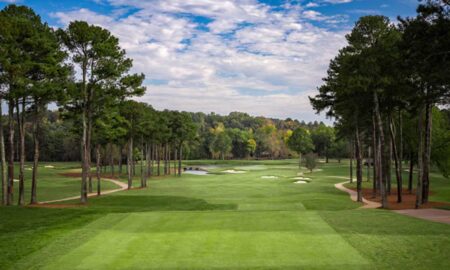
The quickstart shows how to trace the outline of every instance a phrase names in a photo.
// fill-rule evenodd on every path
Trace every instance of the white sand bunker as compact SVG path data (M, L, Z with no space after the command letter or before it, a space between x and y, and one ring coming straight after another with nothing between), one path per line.
M308 182L300 180L293 183L297 184L307 184Z
M226 170L222 172L233 174L240 174L245 173L245 171L231 170Z
M301 177L294 177L296 178L292 178L290 179L297 180L311 180L311 178Z
M48 165L44 166L44 168L53 168L55 167L51 165Z
M277 179L280 177L276 176L261 176L262 179Z

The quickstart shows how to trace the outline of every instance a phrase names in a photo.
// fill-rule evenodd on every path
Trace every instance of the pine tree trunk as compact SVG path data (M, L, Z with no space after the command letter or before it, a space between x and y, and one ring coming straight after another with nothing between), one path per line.
M15 148L14 139L14 134L15 130L14 125L14 101L15 100L11 99L8 102L8 122L9 134L8 141L9 145L8 172L8 188L7 205L12 205L13 201L14 183L14 146Z
M157 147L157 153L156 151L157 157L157 175L160 176L161 174L160 167L161 163L160 165L161 159L161 147L159 144Z
M431 103L427 103L426 107L425 122L425 135L424 148L423 165L422 182L423 186L422 195L422 203L424 204L428 202L430 181L429 180L430 167L431 151L431 144L432 122L432 110L433 106Z
M403 121L402 112L400 108L399 113L399 152L399 167L400 173L403 173L403 147L404 149L403 142Z
M356 125L355 142L356 159L357 165L357 201L359 202L363 202L362 195L362 178L363 172L362 165L361 146L359 131L357 126Z
M391 137L389 135L385 135L389 138L388 156L386 160L385 158L385 164L386 166L385 173L387 185L387 194L391 196L392 184L391 166L392 162L392 146L393 142ZM388 125L389 127L389 122Z
M174 152L174 173L176 176L177 170L177 150L175 146L174 149L175 147Z
M378 169L378 163L377 144L376 121L375 116L373 113L372 120L372 145L373 151L372 155L373 171L373 198L376 198L377 191L377 187L379 183L379 177L377 173Z
M179 153L178 168L178 174L181 178L181 173L182 169L181 171L182 157L182 144L180 144L179 149Z
M374 91L374 97L375 111L377 126L379 141L378 151L379 155L379 162L383 167L382 169L380 165L380 171L379 176L381 180L380 187L380 192L382 200L381 199L382 204L382 208L387 208L388 206L387 198L385 190L386 190L386 181L385 177L386 167L385 165L388 159L385 149L385 141L384 134L383 125L380 112L379 107L378 95L376 91Z
M96 168L97 186L97 195L100 196L101 194L101 184L100 169L101 159L100 146L98 143L96 146Z
M144 147L143 138L141 138L141 156L140 165L141 183L141 188L144 188L145 186L145 178L144 171L146 170L145 166L144 151Z
M369 145L367 152L368 150L367 160L366 158L367 162L367 182L370 182L370 171L371 167L370 169L371 164L370 160L371 154L371 149Z
M21 107L21 111L19 108L19 102L17 99L17 109L16 107L17 120L19 135L19 147L20 151L19 162L19 197L18 204L20 205L24 205L25 203L24 176L25 154L25 128L24 124L25 116L25 98L22 98Z
M422 204L422 190L423 186L422 184L423 178L422 179L423 168L423 151L424 153L423 146L424 148L423 139L423 108L421 108L419 115L418 129L419 133L418 138L419 136L418 155L418 170L416 194L416 199L415 208L418 209Z
M123 147L121 146L119 146L119 157L118 161L119 171L119 177L120 177L123 171L122 164L122 157L123 159L122 153Z
M35 100L34 130L33 134L34 146L34 156L33 160L32 177L31 198L30 204L36 204L37 202L37 176L38 172L39 154L39 140L40 122L39 103Z
M392 118L390 117L389 129L392 142L393 153L394 157L395 166L397 182L397 202L400 203L402 202L402 186L403 184L401 171L400 170L399 157L396 144Z
M114 149L113 149L114 147L112 143L109 144L110 152L110 163L111 175L113 178L115 174L114 163L114 154L113 156Z
M133 162L133 139L132 135L129 139L128 145L127 158L127 165L128 183L128 189L130 190L132 187L132 182L133 174L132 170Z
M82 130L83 128L82 135L81 147L82 165L82 173L81 190L81 194L80 199L81 203L87 203L87 179L89 170L88 147L88 105L87 88L86 84L87 68L87 63L88 62L84 61L82 67L82 94L83 100L82 123Z
M171 175L172 166L171 159L171 148L169 143L167 147L168 147L167 153L168 152L167 156L168 170L168 174Z
M353 161L354 151L354 147L353 147L354 145L352 141L351 146L350 162L350 183L353 183Z
M413 160L413 154L411 151L410 156L409 171L408 188L409 193L412 194L413 178L414 163Z
M0 165L0 169L1 171L0 176L2 180L2 204L7 206L8 202L8 179L6 171L7 169L5 151L4 135L3 128L3 122L2 103L3 101L0 97L0 158L1 160Z

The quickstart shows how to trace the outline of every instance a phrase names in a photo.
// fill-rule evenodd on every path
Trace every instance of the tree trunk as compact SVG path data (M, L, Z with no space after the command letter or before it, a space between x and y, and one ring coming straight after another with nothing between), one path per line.
M17 109L16 107L17 120L19 135L19 147L20 151L19 162L19 197L18 204L23 206L25 202L24 177L25 154L25 128L24 124L25 116L25 98L22 98L21 107L21 111L19 108L19 102L17 99Z
M87 63L85 59L82 66L82 95L83 99L82 122L82 139L81 143L82 169L81 193L80 199L81 203L87 203L87 179L89 171L88 146L88 104L87 89L86 85L87 67Z
M1 160L0 165L0 169L1 171L0 176L2 180L2 204L7 206L8 202L8 179L6 171L7 167L6 163L5 148L4 138L3 125L2 100L0 97L0 158Z
M397 202L400 203L402 202L402 174L400 170L399 157L396 144L392 118L390 117L389 129L392 142L393 153L394 157L395 166L397 182Z
M177 168L177 150L175 146L174 149L175 147L174 152L174 173L176 176Z
M381 165L386 163L388 159L385 149L385 141L384 134L383 125L380 112L379 107L378 95L376 91L374 91L374 99L375 111L377 126L379 141L378 149L380 166ZM380 171L379 176L381 180L380 187L380 192L382 200L381 199L382 204L382 208L387 208L388 206L387 198L385 190L386 190L386 184L385 182L386 180L384 176L383 169L385 169L385 165L384 168L380 168Z
M178 168L178 175L181 176L181 173L182 169L181 171L182 157L182 144L180 144L179 149L179 153Z
M97 195L100 196L101 194L101 184L100 169L101 159L100 146L98 143L96 146L96 168L97 186Z
M392 187L392 177L391 173L392 155L392 147L393 143L392 139L389 135L385 135L389 138L388 156L386 160L385 158L385 164L386 166L385 173L387 185L387 194L390 195L391 195ZM388 121L388 127L389 125L389 119Z
M428 202L430 181L429 180L430 165L431 151L431 144L432 122L432 110L433 106L431 103L427 103L426 107L425 122L425 137L424 146L423 165L422 182L423 186L422 195L422 203L424 204Z
M373 114L372 119L372 145L373 151L372 155L373 175L373 198L376 198L377 191L377 187L379 183L379 177L377 172L378 170L378 159L377 146L377 142L376 123L375 114Z
M120 177L123 171L122 164L122 157L123 159L122 153L123 147L121 146L119 146L119 157L118 161L119 171L119 177Z
M143 138L141 138L141 157L140 164L141 162L140 166L141 182L141 188L144 188L145 186L145 178L144 171L146 171L145 165L146 163L144 157L144 147Z
M411 151L410 156L409 173L408 186L408 190L410 194L412 194L413 178L414 163L413 162L413 154Z
M355 146L357 166L357 201L359 202L363 202L362 193L362 182L363 172L362 165L361 146L360 137L358 128L356 125L355 142Z
M30 204L36 204L37 202L37 175L38 171L39 155L39 140L40 122L40 118L39 105L36 99L35 101L34 130L33 134L34 146L34 156L33 160L32 177L31 198Z
M297 153L299 154L299 169L301 169L302 165L302 156L301 152Z
M12 205L13 201L14 183L14 146L15 148L14 139L14 134L15 130L14 125L14 108L15 104L13 99L8 100L8 121L9 135L8 139L9 143L8 174L8 188L7 205Z
M400 108L399 110L399 152L398 150L399 156L399 168L401 175L403 172L403 121L402 112Z
M424 153L423 146L424 148L423 139L423 108L421 108L419 115L418 129L419 133L418 138L419 136L418 155L418 174L417 179L418 177L416 192L416 200L415 209L420 208L420 207L422 203L422 190L423 184L422 186L423 177L422 179L423 169L423 151Z
M354 145L352 141L351 146L350 161L350 183L353 183L353 161L354 151L354 147L353 147Z
M128 152L127 156L128 156L127 160L128 182L128 189L130 190L132 187L133 169L132 167L134 162L133 157L133 138L132 136L129 138L128 149L127 153Z
M367 162L367 182L370 182L370 171L371 167L370 169L371 164L370 160L371 156L371 149L369 145L367 152L368 150L367 160L366 158Z
M113 149L114 147L112 143L109 144L110 152L110 163L111 175L113 178L115 174L114 163L114 154L113 156L114 149Z
M161 159L161 147L159 144L157 147L157 153L156 151L157 159L157 175L160 176L161 174L160 167L161 163L160 165Z

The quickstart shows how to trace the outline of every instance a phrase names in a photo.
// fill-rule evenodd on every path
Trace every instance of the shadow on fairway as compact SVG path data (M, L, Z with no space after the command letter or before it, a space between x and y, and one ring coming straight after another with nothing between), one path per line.
M191 198L179 196L150 196L128 195L120 195L118 196L114 196L98 198L93 198L90 204L92 208L101 208L109 212L132 212L155 211L193 211L216 210L233 210L237 209L237 204L212 204L202 199Z

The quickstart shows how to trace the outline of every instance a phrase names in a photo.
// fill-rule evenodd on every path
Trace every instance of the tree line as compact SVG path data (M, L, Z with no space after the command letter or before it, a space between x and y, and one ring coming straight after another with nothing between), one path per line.
M416 207L428 202L430 186L430 167L433 162L448 178L450 167L450 126L448 108L450 96L450 2L446 0L429 0L421 2L417 9L417 16L410 18L400 18L397 24L390 22L388 18L383 16L366 16L359 19L351 32L346 37L348 43L330 63L327 76L322 86L318 88L319 94L310 98L313 108L319 112L325 111L328 115L337 119L337 131L355 143L354 154L356 158L358 201L362 201L362 181L363 155L370 156L373 161L373 193L381 195L383 208L387 207L387 195L391 193L391 166L395 174L397 190L397 201L402 203L403 183L403 164L405 159L410 159L409 169L408 190L413 193L413 170L417 169Z

